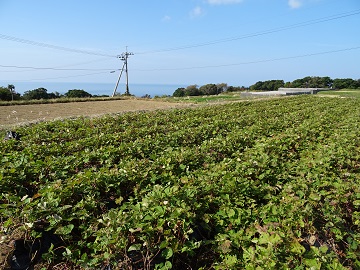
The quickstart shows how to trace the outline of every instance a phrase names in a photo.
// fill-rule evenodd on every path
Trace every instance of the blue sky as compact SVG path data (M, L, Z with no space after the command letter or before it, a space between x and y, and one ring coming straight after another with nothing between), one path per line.
M101 1L85 0L64 0L60 1L38 0L0 0L0 80L4 84L15 84L19 81L109 83L115 83L123 62L115 57L127 49L135 54L129 58L129 78L131 83L188 84L226 83L236 86L248 86L260 80L281 79L288 81L307 76L329 76L333 78L347 78L360 79L360 0L354 0L152 0L105 0Z

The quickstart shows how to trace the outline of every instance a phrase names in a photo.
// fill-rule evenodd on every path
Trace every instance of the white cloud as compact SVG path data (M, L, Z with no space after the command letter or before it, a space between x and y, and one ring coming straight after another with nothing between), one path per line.
M288 3L289 6L294 9L298 8L302 6L302 1L300 0L289 0Z
M165 15L162 19L162 21L170 21L171 19L171 17L167 15Z
M191 9L190 16L193 18L198 17L204 14L204 13L203 9L199 6L195 7L192 11Z
M230 4L234 4L239 3L244 1L242 0L206 0L207 3L211 5L215 5Z

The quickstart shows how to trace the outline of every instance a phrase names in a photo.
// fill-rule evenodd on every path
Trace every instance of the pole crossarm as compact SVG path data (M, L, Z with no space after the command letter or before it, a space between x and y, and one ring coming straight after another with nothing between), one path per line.
M114 97L116 93L121 76L125 67L126 79L126 90L125 94L128 95L130 95L128 81L128 66L127 61L129 56L133 55L135 54L131 52L127 52L127 49L126 52L122 53L122 54L117 56L120 60L124 61L124 63L119 75L115 88L113 92L112 97Z
M118 58L123 61L127 61L127 59L130 55L134 55L134 53L130 52L126 52L122 53L123 54L117 56L117 58Z

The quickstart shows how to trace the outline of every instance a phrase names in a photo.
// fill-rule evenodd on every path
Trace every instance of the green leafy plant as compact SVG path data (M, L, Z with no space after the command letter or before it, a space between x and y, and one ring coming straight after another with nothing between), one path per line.
M360 209L359 170L360 166L359 137L360 132L359 101L355 99L337 99L312 96L205 106L194 109L130 113L93 119L80 118L75 120L55 121L19 128L18 132L22 135L21 141L0 141L0 213L1 239L8 239L18 228L22 228L28 241L32 241L48 233L61 238L61 245L51 247L42 257L49 265L60 263L86 269L110 266L114 269L232 269L355 269L360 267L360 232L359 227ZM37 228L40 220L43 228Z

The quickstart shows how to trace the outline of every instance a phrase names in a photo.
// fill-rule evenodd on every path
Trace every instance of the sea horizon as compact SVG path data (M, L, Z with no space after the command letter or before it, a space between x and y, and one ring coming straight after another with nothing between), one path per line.
M27 91L32 90L39 88L46 88L48 93L53 93L57 92L61 94L65 94L69 90L78 89L83 90L93 95L106 95L110 96L114 93L115 83L95 83L73 82L12 82L0 81L0 86L5 87L9 84L13 84L17 93L23 94ZM177 88L181 87L185 87L188 85L174 84L156 84L134 83L129 85L129 90L130 94L140 97L145 95L149 95L152 97L157 96L168 95L172 95ZM124 94L126 90L126 86L125 83L119 83L116 93L119 94Z

